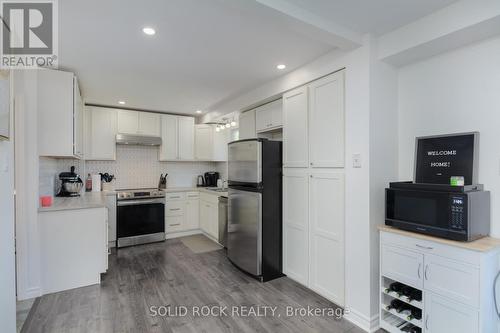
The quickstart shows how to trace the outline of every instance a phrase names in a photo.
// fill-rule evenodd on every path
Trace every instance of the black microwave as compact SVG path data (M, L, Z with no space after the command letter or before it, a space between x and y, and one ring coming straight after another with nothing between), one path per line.
M467 187L436 186L403 182L401 183L391 183L391 187L386 189L386 201L385 224L401 229L443 238L460 241L471 241L488 235L490 230L490 192Z

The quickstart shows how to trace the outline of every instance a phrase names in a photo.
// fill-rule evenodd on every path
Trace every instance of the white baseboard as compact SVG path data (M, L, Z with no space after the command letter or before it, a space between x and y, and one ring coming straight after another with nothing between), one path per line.
M365 331L370 333L374 332L379 329L379 315L377 314L370 318L351 308L350 308L348 313L344 315L344 318Z
M203 233L200 229L196 229L194 230L184 231L180 232L170 233L166 234L166 239L173 239L181 237L189 236L199 234L203 234Z

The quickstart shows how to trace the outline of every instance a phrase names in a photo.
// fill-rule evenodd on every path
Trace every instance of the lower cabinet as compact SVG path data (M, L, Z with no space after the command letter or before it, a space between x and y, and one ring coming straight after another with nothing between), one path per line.
M421 237L412 237L412 233L400 231L396 234L384 228L381 233L380 258L380 278L381 286L380 326L390 332L401 332L395 326L413 325L420 328L422 332L431 333L451 332L456 333L484 333L497 332L500 328L500 322L495 313L493 292L495 276L500 269L500 248L484 246L484 251L464 248L461 242L455 246L449 240L446 244ZM418 291L423 298L414 302L394 292L388 292L393 283L398 283ZM401 316L388 306L395 299L402 300L406 306L412 305L409 310L415 310L422 316L410 320L405 316ZM402 325L398 323L407 321Z
M180 192L178 193L168 193L165 208L165 230L167 234L170 234L180 232L184 232L198 229L199 225L198 192Z
M200 195L200 228L203 232L207 234L217 241L219 240L218 231L218 196L210 194L202 193Z
M306 169L298 169L285 168L283 179L283 239L284 273L292 279L310 288L316 292L341 306L345 304L344 293L344 176L341 170L326 170L319 172Z

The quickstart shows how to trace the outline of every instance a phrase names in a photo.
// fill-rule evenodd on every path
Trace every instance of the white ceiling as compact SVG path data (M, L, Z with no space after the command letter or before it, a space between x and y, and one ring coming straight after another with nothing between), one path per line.
M362 33L371 33L375 35L381 35L418 19L457 1L458 0L284 0L287 2L297 6L323 18L344 26L355 31Z
M59 2L59 67L77 73L83 95L87 103L117 106L120 99L126 101L126 107L159 111L191 114L198 109L206 110L210 107L270 80L274 79L334 49L336 45L324 39L309 35L284 23L264 1L244 0L65 0ZM289 3L332 22L357 32L374 32L379 34L412 21L452 2L451 0L285 0ZM147 25L154 27L158 33L154 37L145 36L140 29ZM284 62L288 68L284 71L278 71L275 66Z
M287 63L287 71L298 67L331 50L333 46L310 39L268 20L262 20L256 12L219 0L153 0L143 1L105 0L65 0L59 2L59 30L60 68L74 71L78 76L82 91L87 103L117 105L117 100L125 100L127 107L182 113L192 113L198 109L204 109L224 99L284 74L276 69L276 64ZM144 25L152 25L158 33L152 37L145 36L141 30Z

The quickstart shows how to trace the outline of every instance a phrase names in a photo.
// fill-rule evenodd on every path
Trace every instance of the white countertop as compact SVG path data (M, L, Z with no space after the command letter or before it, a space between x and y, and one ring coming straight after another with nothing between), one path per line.
M218 196L228 197L228 193L227 190L222 192L211 190L210 188L200 187L171 187L163 190L167 193L180 192L194 192L198 191ZM217 189L215 186L213 189Z
M37 212L46 212L68 210L73 210L106 207L106 195L115 195L113 191L107 192L89 192L85 193L78 197L54 197L52 206L48 207L40 207Z

